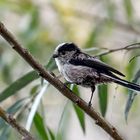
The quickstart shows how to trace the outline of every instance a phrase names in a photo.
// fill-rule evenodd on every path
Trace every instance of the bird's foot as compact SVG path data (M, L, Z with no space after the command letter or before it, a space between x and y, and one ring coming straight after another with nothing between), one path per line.
M54 77L56 77L56 75L52 72L50 70L49 74L50 74Z
M91 101L89 101L88 106L91 107L92 105Z
M73 83L66 81L64 84L66 87L71 84L73 84Z

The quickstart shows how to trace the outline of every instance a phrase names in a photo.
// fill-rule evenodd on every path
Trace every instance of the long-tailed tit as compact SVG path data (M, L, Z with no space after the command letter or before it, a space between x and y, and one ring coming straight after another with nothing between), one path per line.
M74 84L80 85L86 87L90 87L92 91L89 103L89 106L91 106L91 103L94 91L95 91L95 85L98 84L113 82L126 87L133 90L140 91L140 86L136 84L129 82L118 77L117 75L121 76L125 76L122 73L99 60L98 59L83 52L73 43L63 43L59 45L58 45L55 50L53 56L53 58L55 58L56 63L61 74L63 75L67 82Z

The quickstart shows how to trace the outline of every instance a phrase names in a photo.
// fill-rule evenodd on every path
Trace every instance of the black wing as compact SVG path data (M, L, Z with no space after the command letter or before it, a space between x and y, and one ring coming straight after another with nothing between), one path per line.
M113 73L117 74L121 76L126 76L117 70L104 63L100 61L95 59L96 60L91 59L87 59L83 58L85 59L72 59L68 62L74 65L78 65L85 66L93 68L97 70L97 72L106 74L114 77L115 76L116 77Z

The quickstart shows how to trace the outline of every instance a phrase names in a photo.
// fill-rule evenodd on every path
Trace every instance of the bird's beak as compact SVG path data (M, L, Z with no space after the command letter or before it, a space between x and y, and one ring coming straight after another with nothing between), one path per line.
M60 56L57 54L53 54L53 58L56 58Z

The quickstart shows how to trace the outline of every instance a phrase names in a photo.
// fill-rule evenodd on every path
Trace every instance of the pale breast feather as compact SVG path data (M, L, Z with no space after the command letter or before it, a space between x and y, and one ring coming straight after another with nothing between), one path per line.
M64 67L63 72L64 72L63 74L66 80L73 82L78 83L82 82L83 80L84 79L88 76L90 76L94 78L94 77L98 77L98 75L96 71L95 72L93 68L92 68L81 66L77 66L70 64L65 64Z
M62 75L62 70L63 70L61 62L56 58L55 59L56 63L58 67L58 69Z

